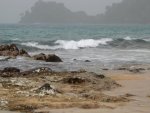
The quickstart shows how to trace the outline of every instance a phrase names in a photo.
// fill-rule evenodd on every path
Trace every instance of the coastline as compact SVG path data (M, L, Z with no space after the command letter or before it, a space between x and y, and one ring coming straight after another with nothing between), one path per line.
M119 113L123 111L126 113L149 113L150 109L149 110L150 98L149 100L150 92L149 83L150 77L149 75L150 71L150 65L146 64L140 65L135 65L126 65L119 68L117 67L113 69L104 68L99 70L99 73L95 73L94 71L87 71L83 69L76 71L68 71L70 70L62 71L55 71L49 67L37 67L27 70L22 70L15 67L6 67L0 70L0 90L1 88L0 97L0 109L14 111L24 112L29 113L50 113L48 112L57 113L68 113L72 112L77 113L89 113L87 112L99 113L100 111L104 113ZM18 56L25 57L29 60L33 60L39 62L54 62L59 65L63 60L57 56L53 54L45 54L43 53L35 55L30 56L25 50L17 48L13 43L12 45L2 45L0 49L1 49L1 56L6 56L4 60L14 59L16 59ZM92 63L88 59L85 63ZM0 112L4 113L4 111L0 111Z

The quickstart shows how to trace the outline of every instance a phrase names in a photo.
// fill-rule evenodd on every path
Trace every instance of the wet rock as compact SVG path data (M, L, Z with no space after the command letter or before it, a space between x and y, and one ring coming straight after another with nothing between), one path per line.
M73 61L77 61L77 59L73 59Z
M30 57L30 56L26 51L22 49L23 50L19 50L15 44L10 44L12 45L0 45L0 56L11 56L9 57L23 56Z
M141 73L139 72L146 70L144 68L140 68L133 66L131 66L128 70L131 72L136 73Z
M3 69L2 72L2 73L7 72L5 73L9 72L7 73L15 72L19 73L20 71L20 69L13 67L7 67Z
M34 54L33 59L36 60L40 60L48 62L62 62L62 61L59 57L54 54L45 55L44 53L39 53L41 54L35 55Z
M19 55L26 57L30 57L30 55L23 49L22 49L19 51Z
M89 60L85 60L85 62L92 62Z
M46 61L49 62L62 62L62 61L59 57L54 54L50 54L46 56Z
M33 58L35 60L41 60L46 61L46 55L42 53L41 53L37 55L34 55Z

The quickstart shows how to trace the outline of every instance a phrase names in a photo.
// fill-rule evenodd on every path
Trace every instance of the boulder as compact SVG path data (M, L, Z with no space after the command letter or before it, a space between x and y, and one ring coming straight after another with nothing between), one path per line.
M37 55L34 55L33 58L35 60L41 60L46 61L46 55L42 53L41 53Z
M41 87L36 90L36 92L44 96L45 95L55 95L57 93L61 93L59 91L54 88L54 87L47 83L45 83L45 84L41 86Z
M89 60L85 60L85 62L92 62Z
M39 53L41 54L35 55L34 54L33 59L36 60L40 60L48 62L62 62L62 61L59 57L54 54L49 54L47 55L43 53Z
M19 52L19 55L22 56L26 57L30 57L30 55L23 49L22 48Z
M49 62L62 62L62 61L59 57L54 54L50 54L46 56L46 61Z
M8 56L12 57L21 56L30 57L30 55L24 50L23 49L19 50L15 44L10 44L12 45L0 45L0 56Z

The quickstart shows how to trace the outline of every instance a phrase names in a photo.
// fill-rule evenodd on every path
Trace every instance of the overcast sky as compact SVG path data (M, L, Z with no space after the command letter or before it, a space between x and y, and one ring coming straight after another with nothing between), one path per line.
M23 13L27 10L31 8L37 0L0 0L0 23L17 23L19 21L20 17L21 14ZM103 13L105 11L105 7L108 5L110 5L114 2L119 2L122 0L43 0L46 1L55 1L64 3L66 7L72 10L73 11L84 11L90 15L95 15L101 13Z

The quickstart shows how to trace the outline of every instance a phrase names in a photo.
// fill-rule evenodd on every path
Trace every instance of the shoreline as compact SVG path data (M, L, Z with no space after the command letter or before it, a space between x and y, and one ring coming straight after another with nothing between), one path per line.
M95 73L95 70L88 71L80 68L78 71L71 71L67 70L63 71L54 71L51 64L47 67L37 67L38 63L35 68L31 68L24 71L13 66L5 67L0 70L0 109L5 109L5 110L25 112L40 113L46 111L46 113L50 112L55 113L62 113L60 112L68 113L72 112L77 113L86 113L90 112L97 113L101 111L104 113L120 113L122 108L126 113L149 113L150 109L147 107L150 103L149 97L150 95L150 87L149 89L150 81L149 83L150 77L149 75L150 71L150 65L147 64L143 65L135 65L137 64L126 65L112 69L106 68L99 69L99 73ZM15 59L19 56L20 57L25 57L29 60L33 60L39 62L53 62L57 64L56 67L60 65L63 60L54 54L46 54L42 53L32 56L29 55L26 51L22 49L18 49L16 45L13 44L9 45L0 45L0 56L6 56L4 60ZM83 63L91 63L91 61L87 60Z

